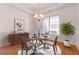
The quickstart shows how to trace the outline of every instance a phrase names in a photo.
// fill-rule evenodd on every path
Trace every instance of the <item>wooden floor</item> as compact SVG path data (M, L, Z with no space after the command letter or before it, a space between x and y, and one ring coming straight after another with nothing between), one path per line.
M59 47L61 48L62 54L63 55L79 55L79 51L77 47L74 45L69 46L71 47L65 47L63 43L58 43Z
M63 43L59 42L56 44L58 44L62 52L62 55L79 55L79 52L76 46L74 45L69 46L71 47L65 47ZM18 50L20 47L21 46L17 44L15 45L10 45L5 47L1 47L0 50L0 55L16 55Z

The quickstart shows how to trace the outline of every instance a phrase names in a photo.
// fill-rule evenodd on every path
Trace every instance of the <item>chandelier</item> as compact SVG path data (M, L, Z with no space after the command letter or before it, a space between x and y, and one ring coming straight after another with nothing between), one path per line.
M36 14L35 13L34 18L39 19L44 18L44 15L42 14Z
M39 8L38 12L34 15L34 18L39 19L44 18L44 15L40 13L40 2L39 4Z

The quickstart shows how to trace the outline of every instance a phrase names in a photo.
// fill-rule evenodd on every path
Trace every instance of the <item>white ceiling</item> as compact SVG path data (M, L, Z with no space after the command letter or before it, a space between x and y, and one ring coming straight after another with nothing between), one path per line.
M29 9L30 10L34 12L39 11L41 11L51 7L52 5L52 7L58 5L60 4L58 4L46 3L39 3L41 4L37 3L31 3L23 4L23 3L19 5L25 6L24 7Z
M15 3L14 5L17 7L26 11L33 14L38 13L40 10L40 13L45 13L51 10L53 10L57 9L61 7L72 5L76 5L74 4L69 3L71 4L68 3Z

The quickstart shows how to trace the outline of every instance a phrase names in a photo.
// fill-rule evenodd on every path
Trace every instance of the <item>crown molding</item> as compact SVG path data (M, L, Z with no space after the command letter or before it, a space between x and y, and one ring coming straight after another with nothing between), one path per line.
M73 3L75 4L71 3L70 4L68 3L61 3L57 5L52 7L52 6L46 9L40 11L40 13L43 13L41 14L46 13L47 13L58 10L69 7L76 5L78 4ZM14 6L20 9L29 13L33 15L35 14L35 12L27 8L24 8L26 7L19 4L15 3L14 2Z
M18 8L31 14L33 14L33 12L27 8L26 8L23 6L19 4L15 3L13 5Z

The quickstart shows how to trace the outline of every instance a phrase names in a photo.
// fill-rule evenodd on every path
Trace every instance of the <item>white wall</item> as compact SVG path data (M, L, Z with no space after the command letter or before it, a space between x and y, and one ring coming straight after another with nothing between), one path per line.
M33 32L38 31L34 29L37 29L35 28L35 24L38 25L34 22L37 22L33 20L33 16L30 14L22 10L21 10L10 4L0 4L0 46L4 46L9 44L8 40L8 36L7 35L14 31L14 18L19 19L21 19L25 21L25 30L24 31L32 33ZM79 38L78 40L79 36L78 37L79 33L79 22L78 24L79 20L79 5L75 5L71 6L62 8L59 9L46 14L45 15L45 16L54 15L59 15L60 17L60 24L64 22L71 21L72 23L73 24L74 24L76 28L76 32L73 39L71 39L71 41L72 43L77 45L78 49L79 47ZM59 39L60 41L64 40L62 36L61 37L61 33Z
M77 12L76 10L77 14L77 19L75 19L76 25L76 37L77 35L76 40L76 44L79 49L79 4L77 4Z
M8 34L12 33L14 30L14 18L19 19L21 19L25 21L25 28L24 32L34 32L34 23L32 15L28 13L17 8L11 4L0 4L0 47L3 46L8 45L9 44L8 39Z
M79 11L78 10L79 10L79 7L77 5L69 5L70 6L63 7L53 11L49 13L45 13L45 15L47 17L47 16L51 16L51 15L53 16L56 15L60 17L60 25L61 23L70 21L76 27L76 33L71 37L70 40L72 44L76 44L78 48L79 47L78 45L79 45L79 39L77 39L77 37L79 38L78 36L79 35L79 27L78 26L79 26L78 20L79 20L78 15L79 15L79 13L78 13ZM59 41L64 41L65 40L64 37L61 35L61 32L59 36ZM54 37L52 36L52 37ZM78 15L77 14L78 14Z

